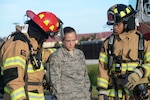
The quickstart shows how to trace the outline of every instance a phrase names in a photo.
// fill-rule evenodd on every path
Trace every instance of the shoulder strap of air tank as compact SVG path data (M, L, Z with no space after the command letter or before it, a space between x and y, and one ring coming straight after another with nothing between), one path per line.
M113 34L109 37L108 42L108 52L107 50L108 54L108 69L109 67L108 71L108 75L112 75L110 76L112 77L115 90L115 99L118 100L119 100L118 97L119 99L118 92L118 86L116 80L116 76L115 78L114 74L111 74L110 70L112 67L114 56L113 54L114 50L114 46L113 48L114 44L114 41L115 35Z
M28 46L31 53L32 44L31 46L30 41L27 37L27 36L20 32L16 32L16 33L11 36L15 36L14 37L13 41L20 40L24 42L27 42L28 44ZM28 75L27 71L28 67L29 59L26 59L26 64L24 74L25 75L24 78L25 84L24 88L25 88L26 99L29 100L28 89L27 90L28 80Z
M143 63L144 55L144 35L141 33L137 31L136 33L139 37L138 48L138 52L139 64L142 64Z
M108 47L107 51L108 55L108 67L107 68L110 72L111 67L112 69L113 57L113 53L114 47L113 49L114 43L114 36L116 35L112 34L108 39Z
M112 34L109 38L108 41L108 54L112 54L113 52L114 37L116 35Z
M14 37L13 41L20 40L24 42L27 42L29 47L29 50L31 50L32 46L30 43L30 41L25 34L24 34L20 32L17 32L15 33L11 36L15 36Z

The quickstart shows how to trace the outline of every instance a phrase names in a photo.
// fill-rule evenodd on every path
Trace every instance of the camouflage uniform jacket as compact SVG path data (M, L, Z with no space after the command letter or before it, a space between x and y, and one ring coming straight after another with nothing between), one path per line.
M89 93L90 85L90 81L88 76L87 69L85 61L85 57L82 51L78 49L74 49L74 54L72 57L70 54L64 47L60 47L51 57L50 62L50 66L51 80L57 92L56 91L56 96L58 100L90 100L90 91Z

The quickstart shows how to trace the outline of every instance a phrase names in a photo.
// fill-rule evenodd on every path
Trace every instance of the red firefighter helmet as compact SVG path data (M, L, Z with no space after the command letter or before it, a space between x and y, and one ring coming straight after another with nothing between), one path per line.
M26 15L30 18L39 26L40 26L41 29L45 32L50 34L53 33L57 33L59 30L60 26L62 23L62 21L54 14L50 12L41 12L37 14L36 14L30 10L27 10L26 13Z

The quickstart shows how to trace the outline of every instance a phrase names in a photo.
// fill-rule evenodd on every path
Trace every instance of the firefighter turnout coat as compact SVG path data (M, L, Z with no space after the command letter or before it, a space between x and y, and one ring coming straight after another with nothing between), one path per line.
M102 89L106 89L109 97L113 97L117 96L115 94L114 78L112 76L112 75L115 76L116 80L115 79L117 85L118 93L118 97L123 99L124 94L129 94L129 92L127 89L123 88L122 83L125 78L127 73L130 72L132 72L139 64L138 55L139 49L138 51L139 39L139 35L142 34L136 31L137 30L132 30L132 31L121 33L120 35L116 35L114 36L113 49L113 63L110 69L108 65L108 41L110 37L107 38L104 42L103 47L100 53L99 58L99 70L98 68L99 73L97 81L97 86ZM141 45L144 45L144 62L141 66L145 69L145 72L144 77L148 77L150 74L150 69L149 71L150 65L150 42L145 39L144 40L144 44ZM119 69L117 69L118 63L115 63L119 60L118 58L115 62L115 57L121 57L120 61L121 60ZM129 99L124 99L127 100ZM112 35L114 35L113 33ZM121 76L123 77L120 77Z
M1 59L3 64L2 67L2 72L1 72L4 77L4 81L5 85L4 89L5 93L4 96L4 100L27 100L27 96L29 100L44 100L44 96L42 84L43 77L45 72L44 71L44 67L42 63L39 69L35 69L33 65L30 60L30 51L28 43L25 41L24 40L23 33L19 33L23 35L21 35L15 36L15 35L10 38L3 46L1 50L1 54L0 56L2 57ZM37 53L37 49L40 48L37 42L34 38L29 38L28 34L25 34L25 36L29 39L32 46L35 54ZM45 62L48 58L50 54L50 51L47 50L47 51L43 49L42 52L43 54L41 60L42 58L42 62ZM25 81L25 77L27 77L27 82ZM25 88L26 86L27 84L27 88Z

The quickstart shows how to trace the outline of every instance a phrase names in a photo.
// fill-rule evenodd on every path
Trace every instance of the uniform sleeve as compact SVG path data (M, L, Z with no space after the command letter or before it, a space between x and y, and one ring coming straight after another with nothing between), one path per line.
M53 54L52 54L50 58L50 62L49 60L50 64L50 68L48 69L50 69L51 77L51 81L54 86L54 88L55 88L57 92L62 92L60 91L61 89L61 80L60 82L61 74L61 69L60 64L61 66L60 59L57 55Z
M92 87L91 88L91 83L89 77L87 69L86 61L85 60L85 56L83 52L81 52L81 58L84 65L82 66L85 66L85 72L84 77L85 75L84 81L85 79L85 84L87 91L91 91Z
M54 48L50 48L48 49L43 49L42 56L42 61L43 63L47 62L47 61L51 54L52 54L57 50Z
M143 73L145 73L144 76L145 77L149 77L150 73L150 40L146 41L145 40L145 44L144 57L144 64L142 64L142 68L143 67L145 72Z
M108 81L109 79L107 67L109 67L107 65L108 61L107 50L107 41L105 41L103 46L100 52L99 57L99 62L98 71L97 86L98 88L107 89L108 87Z
M21 99L25 99L25 95L24 84L25 86L24 77L24 72L26 65L26 57L28 56L29 52L28 44L19 40L15 41L12 41L7 43L6 42L2 49L1 53L2 55L2 61L3 63L2 70L4 78L4 82L6 85L6 87L5 92L9 93L11 96L11 98L14 98L16 100Z
M43 49L42 52L42 62L45 63L46 63L48 59L52 53L47 49Z

